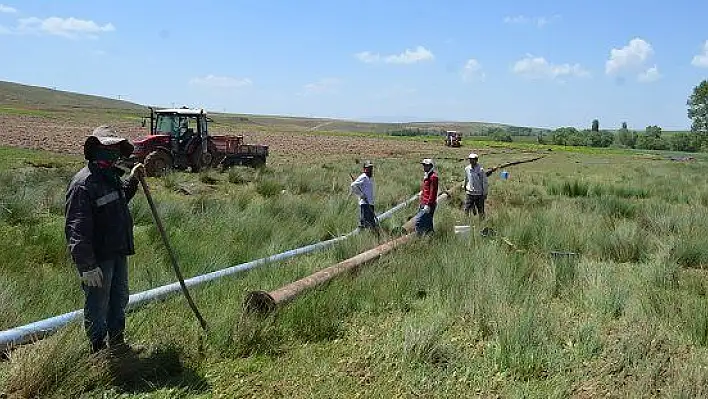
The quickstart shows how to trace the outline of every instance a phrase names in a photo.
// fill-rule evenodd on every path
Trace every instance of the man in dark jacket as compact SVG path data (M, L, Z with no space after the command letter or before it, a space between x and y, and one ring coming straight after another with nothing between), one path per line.
M106 348L106 336L111 347L124 347L125 311L129 297L127 256L134 254L133 221L127 204L136 193L139 181L134 174L142 172L142 163L134 166L126 182L121 179L122 172L114 165L120 157L128 157L134 148L126 139L118 137L114 129L106 125L96 128L86 140L84 146L84 155L88 163L73 177L66 194L65 214L66 218L65 233L69 251L77 267L85 297L84 324L93 352Z

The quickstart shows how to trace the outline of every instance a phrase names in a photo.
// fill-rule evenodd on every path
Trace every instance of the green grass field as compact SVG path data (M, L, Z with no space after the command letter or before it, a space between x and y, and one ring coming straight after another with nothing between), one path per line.
M708 282L704 267L708 264L708 196L705 157L689 162L673 162L656 153L555 147L540 161L509 168L509 181L492 175L487 221L467 220L460 210L462 198L458 193L436 213L436 235L413 242L350 274L309 292L263 321L247 317L242 312L243 295L254 289L272 290L377 245L374 236L364 233L329 250L262 267L190 290L211 328L204 335L181 296L145 306L128 316L129 340L145 345L147 350L124 362L91 357L79 323L42 341L14 350L0 364L0 391L9 397L513 397L702 397L708 395ZM236 168L227 173L177 174L149 180L165 225L186 277L197 275L347 233L356 226L356 201L347 194L349 177L359 166L344 159L340 162L285 164L258 170ZM0 328L4 329L80 308L83 299L63 241L63 194L69 179L81 165L81 158L4 147L0 151L0 238L5 244L0 250ZM136 255L129 259L132 293L174 281L172 270L143 196L139 193L131 206L136 222ZM421 175L417 157L407 161L376 159L377 211L385 210L416 193ZM480 160L486 167L531 156L528 152L550 147L515 142L511 147L493 148ZM461 181L463 162L441 157L439 168L443 189ZM416 211L412 205L384 223L387 236L397 237L399 226ZM474 224L470 236L455 236L453 225ZM486 225L498 233L492 238L477 234ZM576 258L553 257L553 251L578 253Z
M417 149L374 158L378 213L417 193L421 176L419 150L428 148L438 163L442 190L461 182L466 151L477 150L485 167L546 154L542 161L510 167L508 181L491 175L487 220L467 219L461 211L463 197L459 192L438 208L435 236L416 240L359 269L308 292L264 320L243 314L243 299L249 291L275 289L377 245L376 237L365 232L323 251L264 266L190 289L211 330L204 334L180 294L147 305L129 314L127 338L147 349L122 359L90 356L81 324L74 323L44 340L15 349L0 359L0 398L286 397L293 398L388 397L588 398L593 397L708 397L708 239L704 233L708 227L708 157L697 153L688 163L669 160L679 153L539 145L533 137L515 138L513 143L492 142L486 137L465 137L462 149L443 148L441 136L394 137L380 134L393 125L330 120L249 115L214 114L216 130L276 132L326 139L377 138L375 146L404 144ZM318 156L311 149L300 158L274 151L264 169L235 168L226 173L176 174L148 180L185 277L191 277L348 233L357 225L357 204L348 194L349 174L359 173L358 154ZM82 294L63 236L64 193L70 178L84 163L78 156L0 146L0 331L82 307ZM137 127L145 108L131 103L0 82L0 116L9 127L31 120L36 126L91 125L106 119ZM137 254L130 258L130 286L133 293L176 281L144 196L140 191L132 203ZM413 204L382 223L386 238L399 237L401 225L416 212ZM473 225L470 236L456 236L454 225ZM487 124L437 126L463 130ZM487 226L498 234L484 238L479 232Z

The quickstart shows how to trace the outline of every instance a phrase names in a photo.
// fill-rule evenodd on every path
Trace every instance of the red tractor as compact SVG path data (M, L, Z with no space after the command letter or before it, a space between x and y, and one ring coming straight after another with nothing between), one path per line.
M257 167L265 165L268 149L268 145L243 145L243 136L231 136L225 135L211 136L208 132L208 122L213 122L203 110L183 108L155 110L150 107L150 135L134 140L134 151L131 158L135 161L144 163L146 174L150 176L160 176L173 169L197 172L210 167L227 168L234 165L243 165Z
M462 136L458 131L448 130L450 131L446 131L445 145L451 147L459 147L461 146L461 142Z

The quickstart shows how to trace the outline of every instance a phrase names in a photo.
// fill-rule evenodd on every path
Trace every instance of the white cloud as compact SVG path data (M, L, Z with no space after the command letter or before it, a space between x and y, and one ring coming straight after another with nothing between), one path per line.
M368 51L365 51L355 54L355 57L359 59L361 61L365 63L373 63L378 62L381 58L379 54L375 54Z
M434 59L434 55L427 49L421 46L417 46L416 50L412 50L406 49L403 53L396 55L391 55L385 58L385 63L397 63L408 64L415 63L423 61L429 61Z
M613 48L610 53L610 57L606 62L606 66L605 70L607 75L620 75L626 73L634 74L639 73L645 69L645 63L654 53L652 45L640 38L634 38L625 46L619 49Z
M698 54L699 55L694 56L691 64L694 66L699 67L703 67L708 68L708 41L707 39L703 46L702 53Z
M411 64L426 61L430 61L434 59L433 53L429 50L422 46L418 46L413 50L407 49L402 53L383 56L377 53L373 53L368 51L363 51L354 55L361 61L367 63L376 63L381 61L392 64Z
M310 83L303 86L303 95L320 94L327 94L336 93L341 82L338 78L324 78L314 82Z
M17 11L17 9L10 6L4 5L5 4L0 4L0 13L16 13Z
M71 38L87 37L92 38L96 38L98 34L115 31L115 27L110 23L106 24L102 26L93 21L79 19L72 17L66 18L52 17L44 19L34 17L24 18L18 20L18 26L14 29L10 33L19 34L47 34Z
M513 16L513 17L508 16L504 18L504 23L517 24L525 23L529 22L529 18L521 15L517 16Z
M486 77L481 65L476 59L472 58L468 60L463 68L462 75L463 81L484 81Z
M645 71L639 74L638 77L638 81L646 83L652 82L656 81L661 78L661 75L656 65L653 65L655 66L649 68Z
M561 19L561 15L555 15L548 17L543 16L539 17L529 17L522 15L518 15L516 16L508 16L503 19L504 23L511 24L533 24L540 28L541 28L550 23Z
M586 77L591 74L579 64L552 64L542 57L538 57L528 54L526 57L516 62L513 67L512 71L521 76L530 79L555 79L561 77Z
M213 88L236 88L248 86L252 85L252 81L248 78L244 78L240 79L231 77L221 76L210 75L194 78L189 81L190 85L206 87Z

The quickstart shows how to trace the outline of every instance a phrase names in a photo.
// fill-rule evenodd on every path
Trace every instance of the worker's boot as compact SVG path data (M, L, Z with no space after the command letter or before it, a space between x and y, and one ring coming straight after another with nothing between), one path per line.
M99 340L101 341L93 342L91 344L91 353L94 354L99 352L107 348L106 342L103 340Z
M139 353L144 351L145 347L142 345L130 345L125 342L124 333L120 333L112 337L109 337L109 345L111 353L118 356L125 355L129 353Z

